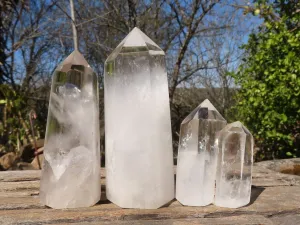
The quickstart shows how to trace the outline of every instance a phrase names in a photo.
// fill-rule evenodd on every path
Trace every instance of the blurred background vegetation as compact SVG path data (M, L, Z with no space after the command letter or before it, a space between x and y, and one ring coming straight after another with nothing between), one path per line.
M174 152L177 153L178 137L181 121L198 105L207 97L230 123L239 119L250 129L255 137L256 149L256 160L293 157L300 157L300 4L298 0L247 1L239 0L123 0L109 1L75 0L75 13L79 39L79 48L98 75L100 88L101 137L102 151L104 147L103 74L104 60L133 27L137 26L166 51L166 63L168 72ZM0 23L0 157L10 151L20 155L24 146L33 145L33 139L44 139L48 102L52 74L56 67L73 49L71 22L69 11L69 0L1 0L0 5L1 18ZM34 120L35 138L31 134L29 114L34 111L37 116Z

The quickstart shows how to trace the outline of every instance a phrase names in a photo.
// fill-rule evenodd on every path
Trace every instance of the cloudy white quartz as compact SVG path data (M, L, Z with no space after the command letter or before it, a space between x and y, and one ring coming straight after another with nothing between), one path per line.
M107 198L114 203L124 208L157 208L165 204L174 198L174 186L173 163L171 130L168 86L164 53L153 41L137 28L134 28L112 53L105 62L105 112L106 182Z
M222 129L226 125L226 121L211 103L206 99L183 120L180 131L180 141L177 159L176 196L177 200L184 205L195 206L204 206L213 203L215 187L216 164L218 153L218 149L215 145L216 137L216 133Z
M247 205L250 201L251 193L252 169L253 161L253 146L254 144L252 135L246 127L238 121L227 125L224 129L222 129L218 136L218 141L219 151L217 167L216 186L215 205L223 207L236 208Z
M41 178L40 198L42 203L53 208L74 208L91 206L100 200L101 189L100 180L100 160L99 137L99 117L97 83L95 75L83 57L78 51L74 51L56 70L53 77L50 98L44 154L45 158Z

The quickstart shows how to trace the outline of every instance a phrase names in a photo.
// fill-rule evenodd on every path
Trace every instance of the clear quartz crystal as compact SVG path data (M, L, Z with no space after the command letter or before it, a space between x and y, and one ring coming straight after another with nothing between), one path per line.
M114 203L123 208L157 208L167 203L174 198L174 185L172 144L169 101L167 75L165 65L165 55L161 48L142 32L138 28L134 28L109 56L105 64L105 95L106 169L106 184L107 198Z
M216 133L222 129L226 125L226 121L211 103L210 101L206 99L183 120L180 131L180 140L178 152L176 185L176 197L178 201L184 205L195 206L204 206L213 203L215 184L215 177L217 157L217 149L215 145L216 137Z
M223 207L236 208L246 205L250 202L251 190L251 183L252 177L251 177L253 161L253 137L246 127L239 122L236 122L229 124L219 132L217 142L219 149L217 168L216 184L215 205Z
M82 55L78 51L74 51L57 67L53 75L50 96L44 152L44 162L42 170L40 193L40 199L43 204L55 208L71 208L91 206L99 201L101 192L100 178L99 117L98 94L98 88L97 77Z

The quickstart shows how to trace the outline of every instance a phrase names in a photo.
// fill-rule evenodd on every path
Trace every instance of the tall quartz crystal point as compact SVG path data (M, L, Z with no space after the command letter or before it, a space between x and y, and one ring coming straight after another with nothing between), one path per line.
M56 69L53 76L50 97L45 141L44 154L45 158L42 171L40 191L40 197L42 204L55 208L65 208L86 207L94 204L99 201L101 192L100 177L99 121L98 90L97 77L89 65L81 54L75 50Z
M107 198L118 206L125 208L131 208L152 209L157 208L167 203L174 198L174 186L173 161L170 114L167 75L165 65L165 55L162 49L141 31L135 27L109 56L105 64L105 131L106 141L105 145L106 151L106 182Z
M217 149L215 145L216 137L216 133L222 129L226 125L226 121L211 103L210 101L206 99L183 120L180 131L180 140L178 152L176 187L176 197L178 201L184 205L195 206L204 206L213 203L215 184L215 177L217 157Z
M215 205L223 207L236 208L246 205L250 202L251 188L251 178L253 159L253 137L246 127L239 122L235 122L227 125L225 128L221 130L218 136L217 143L219 147L219 151L217 167L216 184Z

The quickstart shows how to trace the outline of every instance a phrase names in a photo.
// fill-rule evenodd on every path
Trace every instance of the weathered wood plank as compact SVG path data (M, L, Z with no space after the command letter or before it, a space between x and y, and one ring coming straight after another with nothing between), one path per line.
M160 209L150 210L122 209L106 200L105 195L105 171L102 170L103 197L101 201L93 207L85 208L59 210L51 209L40 204L38 196L40 171L9 171L0 173L0 225L21 224L29 225L40 224L147 224L160 224L165 225L174 224L178 225L191 224L280 224L285 217L291 221L289 224L298 224L300 211L300 177L278 173L263 167L255 166L253 176L253 182L251 202L249 205L238 209L232 209L217 207L213 205L202 207L184 207L177 201L173 201Z
M4 171L0 172L0 182L13 182L30 181L39 180L40 176L40 171L36 170L26 170L22 171Z
M262 216L256 215L249 216L239 216L225 217L213 219L209 218L185 219L177 219L155 220L146 220L124 221L120 220L116 221L94 221L91 219L90 221L82 222L78 219L74 219L68 220L69 219L61 220L59 219L46 222L36 222L38 223L26 222L16 223L13 225L40 225L44 224L61 225L70 225L68 224L77 225L87 225L85 224L94 225L189 225L187 224L196 225L210 225L214 224L223 225L233 225L231 224L240 225L246 225L244 224L251 225L273 225L274 223L270 220Z

